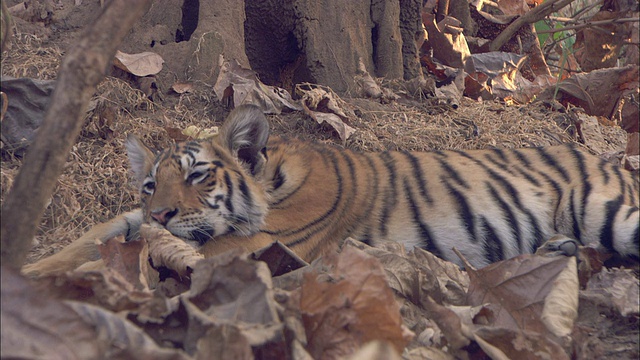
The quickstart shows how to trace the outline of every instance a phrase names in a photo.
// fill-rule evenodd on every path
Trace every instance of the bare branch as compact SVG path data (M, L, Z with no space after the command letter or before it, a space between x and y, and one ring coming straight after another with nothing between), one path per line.
M2 220L0 238L2 264L17 269L23 264L44 211L46 202L52 192L69 152L81 129L83 117L90 99L109 66L117 48L136 20L144 14L151 4L151 0L111 0L106 6L100 16L73 48L71 48L62 63L57 83L43 122L25 158L22 168L16 177L12 191L8 194L2 205Z
M617 24L629 22L639 22L640 20L639 18L622 18L620 19L613 19L597 21L593 21L585 23L559 28L537 31L538 34L551 33L561 32L569 30L576 30L584 28L593 27L604 25L613 24Z
M516 19L492 41L489 47L489 51L498 51L523 25L534 23L544 18L550 14L559 10L576 0L551 0L544 3L521 16Z

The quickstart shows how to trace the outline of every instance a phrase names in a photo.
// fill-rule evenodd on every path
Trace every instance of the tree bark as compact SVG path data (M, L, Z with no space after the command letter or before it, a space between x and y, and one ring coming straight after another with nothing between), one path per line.
M24 160L23 166L15 179L13 188L2 204L2 218L0 238L1 252L0 262L4 265L19 270L25 259L45 209L45 205L53 190L64 165L69 152L81 129L85 112L90 99L111 63L117 48L134 23L148 10L152 0L111 0L106 5L101 15L78 42L69 51L61 65L56 87L54 91L42 125Z

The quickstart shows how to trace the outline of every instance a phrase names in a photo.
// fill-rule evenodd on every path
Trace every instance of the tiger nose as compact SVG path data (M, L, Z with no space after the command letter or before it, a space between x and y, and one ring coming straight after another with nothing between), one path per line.
M165 208L160 210L155 210L150 213L151 217L163 226L164 226L168 223L171 218L175 216L178 212L178 210L176 209Z

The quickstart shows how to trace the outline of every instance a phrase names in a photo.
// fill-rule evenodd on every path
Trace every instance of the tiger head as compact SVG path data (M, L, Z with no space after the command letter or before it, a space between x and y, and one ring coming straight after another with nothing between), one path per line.
M266 145L269 134L268 123L260 108L246 104L234 110L222 126L218 135L211 139L180 142L156 154L134 136L128 135L126 146L132 171L139 185L145 221L160 224L174 235L195 246L201 245L213 237L227 234L246 235L255 234L263 224L268 208L266 194L260 180L266 164Z

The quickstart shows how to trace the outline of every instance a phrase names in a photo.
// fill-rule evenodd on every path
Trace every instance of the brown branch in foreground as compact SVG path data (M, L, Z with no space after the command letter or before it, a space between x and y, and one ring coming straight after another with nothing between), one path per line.
M46 202L53 190L71 148L81 129L85 112L90 99L98 83L102 80L118 46L137 20L148 10L152 0L112 0L106 6L99 18L88 28L78 43L69 50L61 65L56 87L53 93L43 122L24 160L23 165L15 179L13 188L2 204L2 217L0 238L1 252L0 260L4 266L18 269L23 263L29 250L45 208Z
M555 12L563 8L573 2L575 0L552 0L544 3L521 16L516 19L491 42L489 46L489 51L498 51L521 27L527 24L531 24L541 20L553 12Z

